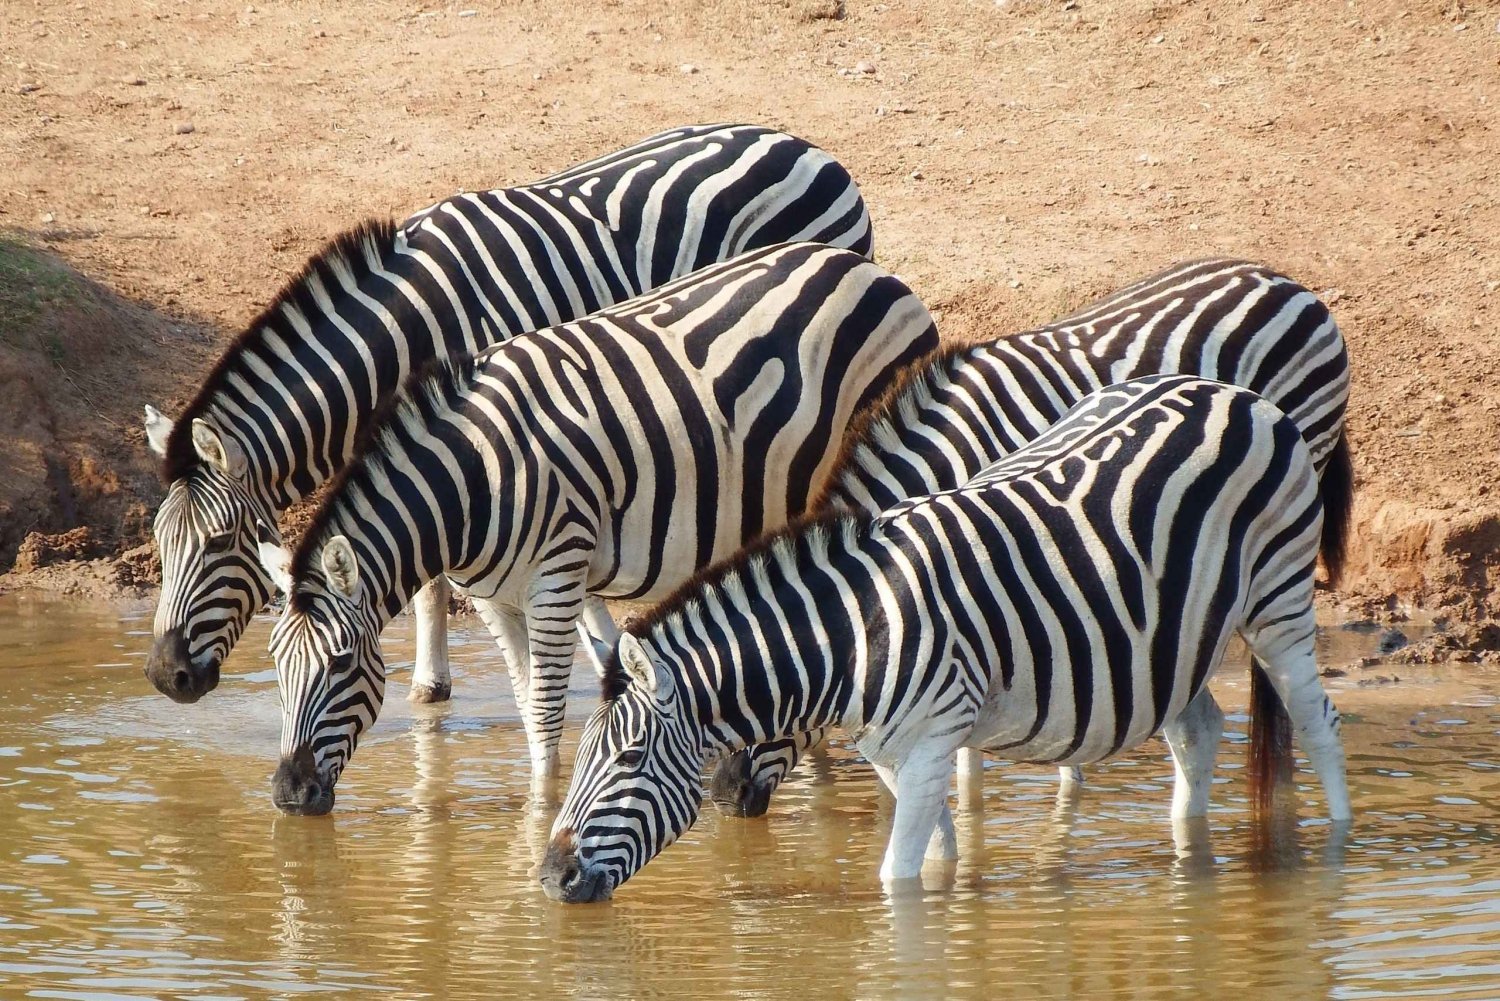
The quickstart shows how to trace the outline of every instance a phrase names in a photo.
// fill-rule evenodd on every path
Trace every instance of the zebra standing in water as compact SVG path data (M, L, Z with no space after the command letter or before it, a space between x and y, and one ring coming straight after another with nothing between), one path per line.
M175 423L146 407L146 435L169 488L154 522L163 580L146 674L157 688L178 702L193 702L217 685L221 664L253 614L270 599L272 585L255 557L258 541L279 542L277 515L341 469L374 409L428 359L470 353L523 331L574 319L750 249L792 240L814 240L869 255L872 235L866 207L850 175L831 157L800 139L762 127L727 125L679 128L526 186L457 195L416 214L400 225L372 221L346 234L319 251L226 351ZM450 692L446 634L447 584L437 579L416 600L418 651L411 691L413 701L442 701Z
M1331 584L1338 581L1352 498L1352 472L1344 428L1350 367L1342 335L1325 305L1305 287L1258 263L1220 259L1187 263L1162 271L1049 326L980 344L949 348L914 368L853 425L834 473L809 510L841 509L874 515L906 499L960 486L988 464L1031 442L1087 393L1124 380L1154 374L1196 375L1249 388L1279 406L1302 431L1320 476L1324 503L1323 559ZM739 753L721 763L710 782L710 797L726 814L756 816L767 810L772 792L818 735L810 733ZM1282 709L1258 669L1252 672L1252 700L1269 725L1252 736L1252 763L1281 752L1264 744L1263 737L1283 745L1290 737ZM977 799L982 763L978 751L963 751L959 760L959 802ZM1065 788L1077 780L1078 769L1062 769ZM1204 712L1219 712L1211 693L1204 692Z
M603 899L690 826L701 804L704 755L830 725L845 727L897 800L881 877L888 880L917 876L924 857L955 857L953 827L942 823L956 749L977 746L1019 761L1077 764L1102 760L1164 731L1177 765L1173 818L1204 815L1221 721L1197 700L1237 631L1262 663L1317 771L1334 821L1350 818L1337 716L1320 683L1314 656L1313 578L1322 519L1316 470L1300 429L1274 405L1244 389L1190 377L1165 375L1121 384L1089 396L1049 431L959 488L913 499L875 517L828 511L758 543L700 576L621 635L603 667L604 700L583 730L575 771L539 876L548 896L570 902Z
M289 813L319 814L332 808L336 781L382 705L385 675L377 637L384 626L428 580L446 574L465 589L504 650L531 748L534 780L556 778L560 735L580 616L587 594L630 599L658 599L695 571L798 513L828 473L850 419L906 364L937 347L932 317L906 286L855 252L800 242L752 252L585 319L523 335L413 381L370 443L331 488L294 557L267 545L263 555L290 600L270 639L283 710L282 761L273 781L273 800Z

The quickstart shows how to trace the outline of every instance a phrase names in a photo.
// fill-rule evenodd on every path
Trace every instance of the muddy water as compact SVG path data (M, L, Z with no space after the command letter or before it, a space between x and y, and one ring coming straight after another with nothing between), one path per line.
M1500 996L1500 679L1468 674L1446 682L1359 688L1352 677L1331 683L1344 712L1357 826L1341 847L1314 818L1257 839L1247 823L1235 748L1225 748L1208 833L1184 830L1179 854L1166 818L1171 770L1161 743L1093 772L1076 806L1058 809L1046 769L990 768L984 813L961 819L962 862L927 874L928 889L888 900L875 879L891 811L869 770L839 751L788 788L767 822L703 821L605 905L571 908L545 901L530 874L550 820L528 802L525 749L499 658L479 629L456 638L456 700L450 707L410 709L403 698L412 640L404 619L387 636L395 671L385 714L346 775L331 819L279 818L268 798L277 727L273 678L263 652L270 621L261 618L238 650L222 688L198 707L175 707L151 691L141 675L149 617L0 597L0 998L287 997L317 992L405 997L546 996L1137 998L1230 996L1487 998ZM572 716L582 718L591 682L580 669ZM1244 701L1239 678L1219 691L1228 707ZM1303 818L1318 817L1314 789L1304 787ZM1375 638L1335 634L1363 649Z

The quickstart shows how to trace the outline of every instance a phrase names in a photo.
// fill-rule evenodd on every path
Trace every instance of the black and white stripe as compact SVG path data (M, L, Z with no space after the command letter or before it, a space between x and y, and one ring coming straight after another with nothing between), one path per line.
M1351 475L1343 425L1349 385L1349 362L1342 335L1325 305L1310 290L1265 266L1241 260L1215 259L1182 264L1152 276L1051 325L992 341L948 349L918 368L855 424L837 469L813 507L877 513L906 499L960 486L981 469L1035 439L1085 395L1113 383L1154 374L1196 375L1249 388L1276 404L1293 420L1305 438L1323 482L1325 517L1323 553L1331 578L1337 576L1350 509ZM771 794L807 746L821 737L813 733L751 750L722 762L710 787L716 803L730 813L753 814L765 811ZM966 776L959 789L964 793L974 778Z
M505 652L532 749L534 777L553 778L579 619L589 596L656 600L707 564L800 512L830 470L849 422L907 364L937 347L931 316L906 286L855 252L802 242L752 252L580 321L525 334L413 384L372 444L331 489L290 566L288 610L274 629L271 646L281 685L284 727L277 800L284 808L321 813L361 731L375 721L385 673L374 636L428 580L445 573L468 592ZM358 585L336 586L346 564ZM590 621L614 636L606 615Z
M872 246L869 218L858 189L839 163L803 140L763 127L732 125L679 128L529 185L450 197L399 224L370 222L322 249L226 352L175 424L148 406L147 439L160 457L168 494L154 525L164 571L148 674L161 691L181 701L194 701L217 683L219 665L272 589L254 554L258 538L278 543L277 515L342 468L374 409L427 360L486 347L517 333L577 318L751 249L794 240L814 240L868 254ZM428 596L418 623L420 656L413 689L446 698L446 591Z
M1164 730L1178 767L1173 817L1204 814L1221 718L1199 698L1233 635L1239 633L1264 667L1321 779L1334 820L1350 817L1336 713L1322 690L1314 658L1313 581L1322 517L1314 462L1299 427L1263 398L1235 386L1169 375L1128 382L1090 395L1048 432L963 486L902 503L880 515L829 513L764 541L706 573L621 636L605 667L605 700L586 727L574 776L540 874L547 894L569 902L605 897L685 830L697 813L704 756L827 725L843 726L897 797L883 878L914 877L925 857L956 853L951 826L941 826L956 749L976 746L1018 761L1078 764L1106 759Z

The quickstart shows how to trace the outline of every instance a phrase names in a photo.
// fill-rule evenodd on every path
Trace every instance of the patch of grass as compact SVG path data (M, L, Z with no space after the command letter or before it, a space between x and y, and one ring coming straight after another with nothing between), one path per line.
M22 347L26 332L50 309L74 302L81 297L82 289L70 269L49 257L43 252L13 237L0 236L0 342ZM40 346L54 362L61 362L65 352L56 331L49 334L33 333L40 338Z

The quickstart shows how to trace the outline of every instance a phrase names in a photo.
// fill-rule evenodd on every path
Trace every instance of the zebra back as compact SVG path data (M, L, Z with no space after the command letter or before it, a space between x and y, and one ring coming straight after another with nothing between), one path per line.
M833 475L814 504L878 512L906 498L960 486L989 463L1024 446L1090 392L1128 379L1157 374L1196 375L1245 387L1271 400L1297 423L1321 471L1341 442L1350 373L1343 339L1325 305L1303 286L1263 266L1238 260L1206 260L1178 266L1142 280L1054 324L980 344L949 348L912 368L853 428Z

